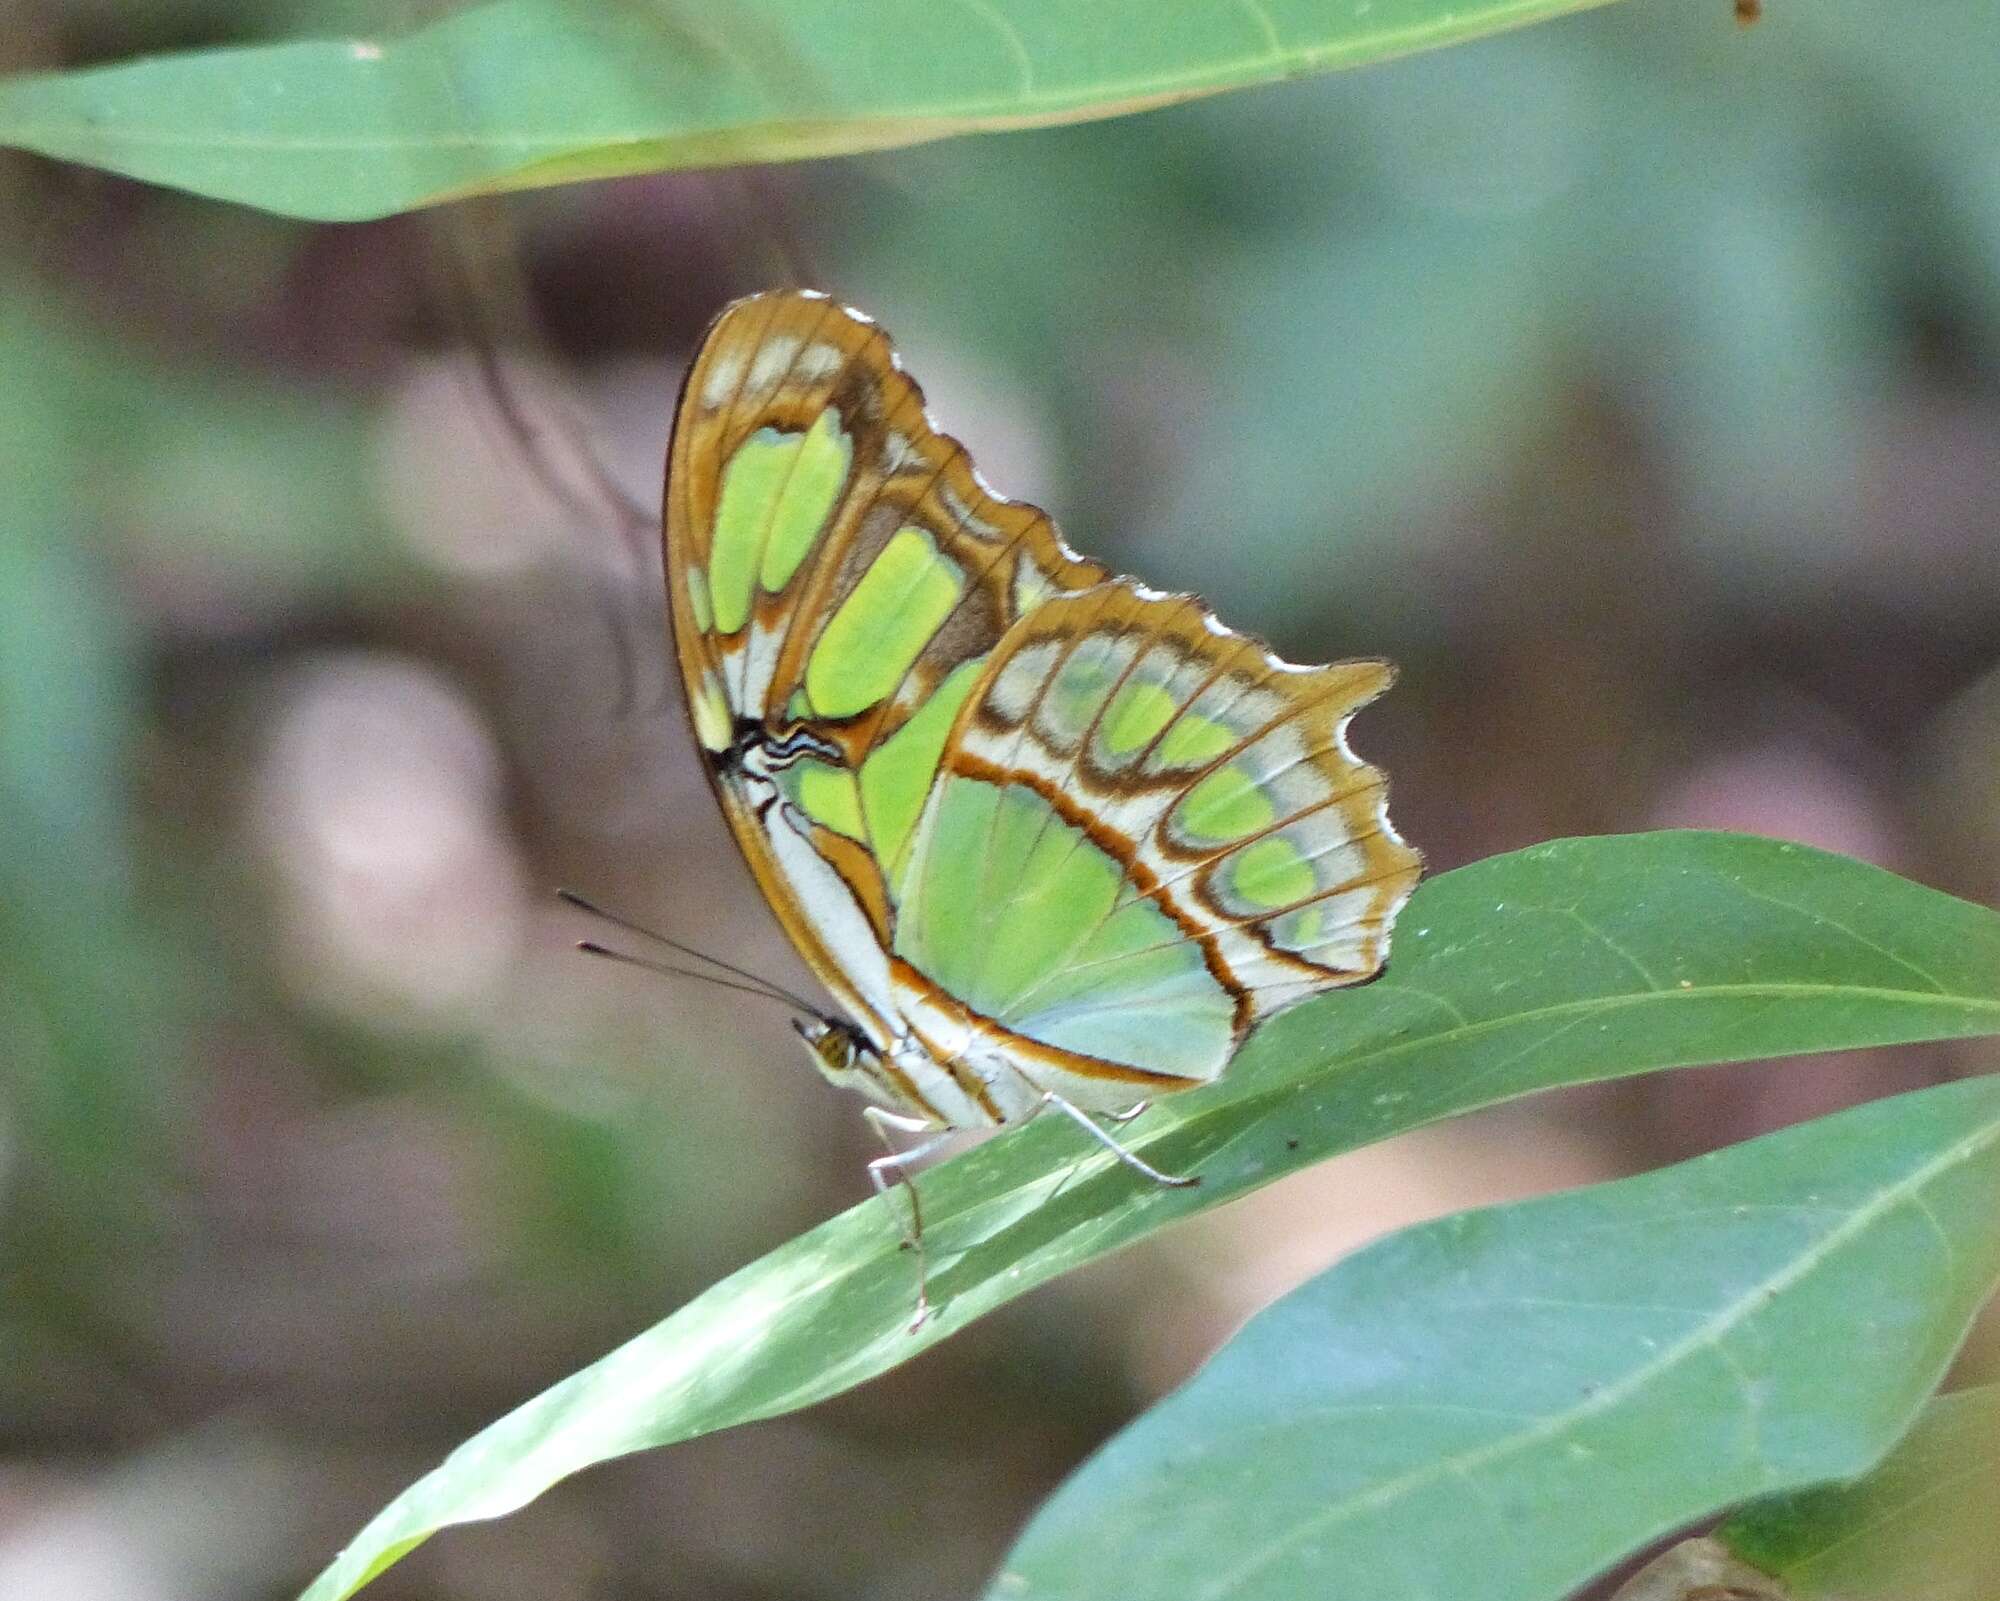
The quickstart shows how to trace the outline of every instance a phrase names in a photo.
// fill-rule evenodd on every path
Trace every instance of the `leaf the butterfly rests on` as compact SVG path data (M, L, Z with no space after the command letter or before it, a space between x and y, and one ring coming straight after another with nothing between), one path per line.
M1215 1078L1259 1021L1314 993L1374 976L1421 862L1387 822L1384 778L1346 748L1346 722L1393 677L1378 660L1300 669L1219 624L1196 597L1151 591L1069 551L1045 513L988 491L958 441L936 431L881 329L817 293L778 292L735 303L713 325L685 383L669 455L664 524L670 616L693 725L732 830L789 936L852 1020L807 1032L821 1070L921 1127L974 1128L1031 1117L1050 1096L1100 1114Z

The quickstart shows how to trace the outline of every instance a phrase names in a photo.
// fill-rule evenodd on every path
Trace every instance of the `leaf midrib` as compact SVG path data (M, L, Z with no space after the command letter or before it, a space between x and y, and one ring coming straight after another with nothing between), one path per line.
M1723 998L1774 999L1863 999L1906 1006L1944 1003L1960 1007L1972 1014L2000 1018L2000 1000L1945 990L1923 991L1859 985L1831 985L1791 981L1742 984L1713 984L1606 994L1463 1022L1441 1031L1416 1035L1340 1057L1290 1077L1270 1091L1223 1103L1212 1110L1188 1113L1177 1123L1161 1125L1159 1133L1187 1126L1259 1098L1296 1089L1300 1078L1323 1072L1344 1071L1371 1066L1412 1051L1448 1046L1517 1025L1587 1015L1596 1010L1613 1011L1647 1003ZM1574 1080L1553 1081L1547 1088L1563 1087ZM1453 1104L1453 1110L1473 1110L1474 1106ZM1386 979L1379 987L1386 992L1393 986ZM1424 996L1422 991L1406 989L1401 992Z
M1518 1024L1585 1016L1595 1010L1617 1010L1652 1002L1684 1001L1696 998L1805 999L1867 999L1903 1005L1956 1003L1972 1014L2000 1018L2000 1001L1946 991L1915 991L1875 986L1769 982L1636 991L1560 1003L1456 1025L1440 1032L1394 1041L1285 1078L1281 1083L1163 1123L1132 1145L1142 1152L1158 1140L1221 1116L1298 1093L1302 1081L1321 1073L1374 1067L1401 1054L1449 1046ZM1498 1093L1491 1102L1475 1098L1416 1109L1399 1120L1393 1132L1405 1132L1430 1122L1512 1098ZM938 1226L1048 1180L1048 1172L1039 1170L991 1194L969 1198L961 1210L939 1214ZM1103 1253L1096 1250L1083 1254L1048 1253L1049 1272L1030 1266L1003 1301L1035 1287L1054 1272ZM878 1266L881 1252L858 1256L828 1275L829 1280L849 1280ZM1068 1165L1075 1172L1114 1165L1119 1159L1095 1147ZM941 1308L925 1344L943 1338L955 1325L948 1303ZM797 1387L784 1406L821 1393L818 1381ZM1287 1176L1295 1167L1260 1176L1246 1190ZM1025 1266L1044 1254L1036 1251L1010 1259L1008 1267ZM873 1202L872 1196L841 1216L846 1219ZM976 1318L992 1308L982 1301L968 1316ZM1566 1078L1544 1087L1556 1089L1580 1080ZM979 1293L972 1285L952 1300ZM996 1282L1004 1272L994 1272L982 1282ZM1232 1188L1215 1203L1240 1193Z
M1452 1474L1470 1474L1530 1446L1559 1436L1580 1422L1622 1402L1687 1359L1721 1343L1739 1324L1814 1270L1887 1212L1913 1201L1921 1204L1923 1191L1941 1174L1967 1161L2000 1140L2000 1121L1991 1121L1879 1193L1780 1270L1764 1278L1624 1378L1596 1390L1584 1400L1518 1433L1463 1453L1444 1456L1304 1520L1201 1592L1202 1601L1220 1601L1246 1580L1282 1557L1295 1543Z

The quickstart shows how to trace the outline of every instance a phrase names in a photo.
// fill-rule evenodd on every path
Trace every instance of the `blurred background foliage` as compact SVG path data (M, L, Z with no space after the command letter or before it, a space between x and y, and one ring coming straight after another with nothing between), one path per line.
M1782 1L1742 32L1721 0L1631 3L1391 66L1066 130L957 141L853 162L576 186L486 213L311 228L23 158L0 158L0 876L0 1596L251 1599L289 1595L367 1514L470 1430L862 1191L857 1110L807 1073L782 1017L582 960L568 947L588 927L546 893L563 882L792 983L800 976L713 814L666 674L656 566L591 494L557 495L497 415L463 325L531 307L441 286L440 258L521 259L544 337L506 342L506 389L530 424L572 406L609 471L651 505L679 368L721 301L787 275L786 260L882 319L992 483L1055 510L1074 542L1308 658L1386 653L1404 676L1357 738L1396 777L1396 817L1439 868L1554 835L1700 823L1807 839L1988 903L2000 892L2000 34L1988 0L1942 0L1889 21L1867 0ZM1681 1074L1543 1100L1332 1163L1005 1311L910 1369L809 1414L597 1471L506 1524L443 1538L379 1582L384 1598L931 1597L971 1591L1054 1480L1258 1304L1361 1239L1414 1217L1659 1163L1853 1100L1992 1065L1980 1044ZM0 67L31 70L364 21L381 7L38 0L14 8Z

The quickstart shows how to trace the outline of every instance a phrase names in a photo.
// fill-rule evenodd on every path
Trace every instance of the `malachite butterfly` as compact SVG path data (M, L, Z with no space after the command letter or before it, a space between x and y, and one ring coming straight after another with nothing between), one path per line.
M730 827L785 930L847 1015L800 1024L824 1075L869 1097L878 1124L933 1133L1013 1123L1057 1105L1147 1172L1090 1118L1216 1079L1257 1024L1300 1000L1376 975L1422 862L1387 820L1384 775L1349 752L1346 724L1393 679L1380 660L1298 668L1218 623L1197 597L1155 592L1072 552L1044 512L988 490L960 442L936 430L885 334L868 319L814 292L772 292L731 304L712 326L685 382L669 451L664 522L669 614L693 728ZM877 1184L914 1150L873 1165Z

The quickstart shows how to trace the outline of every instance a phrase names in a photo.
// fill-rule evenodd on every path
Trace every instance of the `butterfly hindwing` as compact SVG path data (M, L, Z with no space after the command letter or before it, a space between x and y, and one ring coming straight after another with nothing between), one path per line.
M1391 681L1379 661L1298 670L1215 624L1193 597L1160 597L1121 583L1050 601L1015 626L987 663L955 726L916 844L896 934L896 953L980 1015L1050 1048L1202 1081L1219 1073L1250 1026L1305 994L1371 977L1383 963L1389 924L1416 880L1419 859L1387 826L1382 774L1354 758L1344 742L1346 721Z

